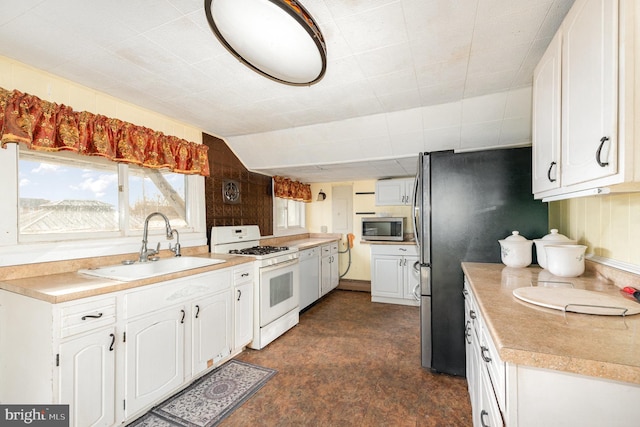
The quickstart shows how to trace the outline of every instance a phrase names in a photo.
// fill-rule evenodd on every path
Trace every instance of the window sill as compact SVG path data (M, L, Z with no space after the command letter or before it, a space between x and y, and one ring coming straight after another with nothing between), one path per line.
M136 253L140 251L141 243L141 236L127 237L66 241L35 243L27 243L0 247L0 267L18 265L96 257ZM198 246L207 245L206 233L202 232L180 233L180 243L183 249ZM169 241L165 239L163 235L154 234L149 237L148 248L155 248L159 241L161 245L161 250L168 249L169 243L175 244L175 240Z

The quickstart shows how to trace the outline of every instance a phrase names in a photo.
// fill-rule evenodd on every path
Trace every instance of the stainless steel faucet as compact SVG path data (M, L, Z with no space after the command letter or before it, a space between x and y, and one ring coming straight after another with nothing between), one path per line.
M169 220L165 215L159 212L153 212L146 217L144 224L142 244L139 257L139 262L145 262L149 261L149 257L158 254L160 244L159 242L156 250L152 249L150 251L147 247L148 237L148 225L151 218L155 216L159 216L163 218L165 222L166 230L166 238L169 240L173 239L173 231L171 228Z
M180 257L181 255L181 247L179 238L179 234L177 230L173 228L172 233L176 235L176 243L174 247L173 248L170 242L169 245L169 249L173 252L175 257Z

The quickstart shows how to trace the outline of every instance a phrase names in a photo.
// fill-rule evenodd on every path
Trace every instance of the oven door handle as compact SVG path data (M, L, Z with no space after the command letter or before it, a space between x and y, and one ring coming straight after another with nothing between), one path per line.
M260 272L263 273L269 272L278 269L286 267L295 264L299 263L299 259L297 257L296 259L290 260L283 262L260 268Z

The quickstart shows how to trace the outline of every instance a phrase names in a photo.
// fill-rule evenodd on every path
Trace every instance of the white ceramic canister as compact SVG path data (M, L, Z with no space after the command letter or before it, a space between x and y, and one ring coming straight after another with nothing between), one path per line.
M511 236L504 239L499 240L501 248L501 258L503 263L508 266L520 268L529 266L532 261L532 248L533 242L520 235L518 231L513 231Z
M585 267L585 252L588 246L582 245L571 245L563 244L561 245L545 245L547 268L549 272L556 276L563 277L576 277L584 273Z
M555 245L576 244L577 242L568 238L565 235L558 233L558 229L551 229L549 234L545 235L540 239L534 239L538 264L543 268L547 268L545 245Z

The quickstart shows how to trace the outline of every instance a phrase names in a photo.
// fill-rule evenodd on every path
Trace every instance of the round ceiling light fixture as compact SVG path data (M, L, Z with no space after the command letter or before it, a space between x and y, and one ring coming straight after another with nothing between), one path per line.
M294 0L205 0L204 4L207 19L212 30L221 43L237 58L251 69L273 80L295 86L308 86L321 80L326 70L326 46L322 33L313 18L299 2Z

